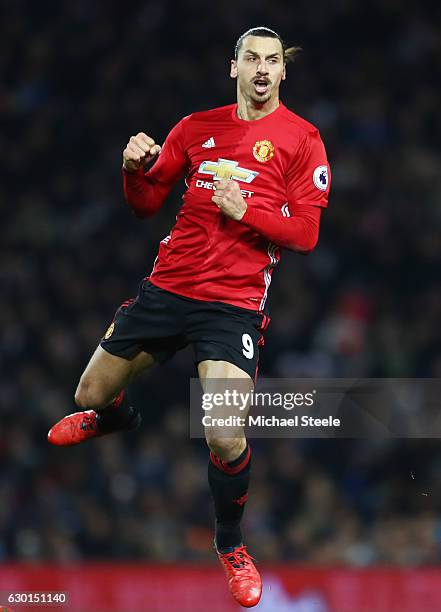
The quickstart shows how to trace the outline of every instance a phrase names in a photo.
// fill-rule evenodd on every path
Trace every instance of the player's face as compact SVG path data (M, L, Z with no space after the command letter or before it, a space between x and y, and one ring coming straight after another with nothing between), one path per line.
M264 104L274 97L278 95L280 84L286 77L282 46L279 39L253 36L248 36L242 42L238 55L237 61L232 59L230 77L238 79L238 86L241 94L247 99L258 105Z

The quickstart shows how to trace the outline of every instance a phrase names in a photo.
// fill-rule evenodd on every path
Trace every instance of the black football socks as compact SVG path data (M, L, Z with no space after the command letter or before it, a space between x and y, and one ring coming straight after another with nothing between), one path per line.
M208 479L214 501L216 518L215 525L215 539L216 547L219 552L230 552L236 547L242 544L242 536L240 524L248 496L248 490L250 475L251 453L248 443L245 449L237 459L231 462L224 462L210 451L210 459L208 467Z
M125 430L130 430L138 428L141 422L141 416L138 409L130 405L125 398L125 393L123 389L110 404L101 410L97 410L97 428L100 433L110 433L114 431Z

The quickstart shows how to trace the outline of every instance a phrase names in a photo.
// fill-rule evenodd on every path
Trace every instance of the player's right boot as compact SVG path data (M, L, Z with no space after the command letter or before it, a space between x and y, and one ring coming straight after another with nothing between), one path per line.
M67 446L79 444L87 440L119 431L127 431L136 429L140 426L142 419L138 409L130 406L128 417L122 423L111 418L111 414L98 413L93 410L89 410L73 413L63 418L52 427L48 433L48 441L52 444L59 446Z

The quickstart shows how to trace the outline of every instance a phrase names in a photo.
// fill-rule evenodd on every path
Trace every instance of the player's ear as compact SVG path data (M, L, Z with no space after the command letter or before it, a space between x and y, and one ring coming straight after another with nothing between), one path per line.
M230 77L233 78L237 78L237 64L236 60L231 60Z
M282 75L282 80L285 80L286 78L286 64L284 64Z

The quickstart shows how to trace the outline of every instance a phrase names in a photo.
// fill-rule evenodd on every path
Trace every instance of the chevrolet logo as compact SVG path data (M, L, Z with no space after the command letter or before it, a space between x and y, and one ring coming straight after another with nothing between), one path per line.
M219 158L217 162L207 161L202 162L198 170L200 173L213 175L215 179L224 179L242 181L246 183L251 183L259 173L258 172L239 167L238 162L225 159Z

